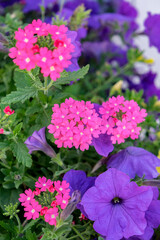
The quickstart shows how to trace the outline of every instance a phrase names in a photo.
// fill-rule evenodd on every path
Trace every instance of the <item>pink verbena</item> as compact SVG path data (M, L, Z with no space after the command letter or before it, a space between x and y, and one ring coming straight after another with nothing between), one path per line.
M14 114L14 110L11 110L9 106L7 106L7 108L6 106L4 110L3 110L6 115L10 115Z
M0 128L0 134L3 134L4 133L4 129L2 128Z
M48 127L49 131L49 133L53 134L55 139L56 139L55 143L60 149L63 145L66 149L67 147L71 148L74 146L75 148L79 148L83 151L88 148L92 141L92 137L97 138L98 138L101 133L101 119L96 112L94 108L94 106L90 101L86 102L82 101L78 101L71 98L65 100L65 102L60 105L60 106L56 103L52 109L53 111L51 123Z
M147 114L145 109L140 109L140 108L137 103L133 100L129 101L125 100L123 96L120 96L116 97L110 97L108 101L103 103L102 106L99 111L102 116L102 132L111 135L111 140L114 145L117 141L119 144L125 141L125 139L129 137L132 139L137 139L140 133L141 128L137 125L140 123L144 121Z
M33 192L31 189L25 190L25 193L20 194L20 196L19 200L24 208L25 213L24 215L27 219L27 220L39 218L40 216L47 222L51 225L55 225L56 227L57 220L59 217L61 212L67 205L70 198L69 191L70 193L69 184L65 181L54 181L54 182L49 179L47 179L44 177L39 177L37 182L35 184L35 189Z
M71 39L67 37L68 28L63 25L59 26L47 24L38 19L39 20L33 20L32 24L27 25L24 30L20 28L15 32L16 46L11 48L10 51L9 56L14 59L13 62L18 65L20 69L25 69L29 71L37 66L41 68L41 72L45 78L49 76L52 80L56 81L56 79L60 77L60 73L71 64L71 53L74 52L74 48L75 48L73 44L71 44Z

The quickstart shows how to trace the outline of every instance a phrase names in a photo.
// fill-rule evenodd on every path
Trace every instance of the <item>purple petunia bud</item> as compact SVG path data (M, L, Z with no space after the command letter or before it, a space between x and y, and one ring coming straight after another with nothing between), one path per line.
M64 210L62 212L60 218L63 220L67 219L70 214L71 216L71 213L75 210L78 203L80 202L81 198L81 192L77 190L73 192L70 200L68 204Z
M55 151L52 148L47 142L45 136L45 127L44 127L38 131L33 132L32 136L31 136L24 142L29 150L29 154L30 154L34 151L40 151L44 152L44 153L52 158L54 158L56 155Z

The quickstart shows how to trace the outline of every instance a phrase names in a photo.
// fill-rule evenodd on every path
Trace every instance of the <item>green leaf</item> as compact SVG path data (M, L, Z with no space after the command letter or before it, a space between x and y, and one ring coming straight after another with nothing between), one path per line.
M14 136L15 135L19 134L20 130L21 131L23 124L22 122L17 125L16 126L13 131Z
M24 103L26 100L31 98L32 97L36 96L37 92L35 88L31 87L28 87L24 88L18 88L17 91L14 91L7 95L6 97L2 98L2 104L8 104L20 102Z
M62 73L60 78L55 82L54 81L53 86L57 87L57 88L61 85L69 84L72 81L77 81L77 79L81 79L82 78L88 73L89 69L89 65L85 65L87 66L83 67L77 71L70 72L66 72Z
M26 239L29 240L37 240L36 234L35 233L31 233L33 232L29 229L27 230L25 236L26 234Z
M17 202L19 203L18 199L19 197L20 192L21 194L21 190L19 189L4 189L2 186L0 189L0 206L4 211L5 209L4 205L7 205L11 203L15 204Z
M29 229L36 224L39 220L39 218L35 220L32 220L25 226L23 231L25 232L28 228Z
M16 226L15 226L13 221L11 219L8 223L3 221L0 221L0 226L6 230L14 235L16 234Z
M60 153L58 153L57 155L56 153L56 157L52 158L50 162L51 163L55 163L59 165L59 166L63 166L63 161L61 160Z
M11 148L15 157L17 158L18 162L23 164L25 166L30 168L32 164L32 160L31 156L28 152L28 148L26 146L23 142L19 142L15 143L15 142L11 144Z
M101 237L99 237L98 240L105 240Z
M18 88L22 88L31 87L32 85L31 78L26 72L26 71L18 69L16 69L14 73L14 78L15 84L17 88L18 90Z
M5 142L0 142L0 150L2 150L10 145L8 144L10 143Z

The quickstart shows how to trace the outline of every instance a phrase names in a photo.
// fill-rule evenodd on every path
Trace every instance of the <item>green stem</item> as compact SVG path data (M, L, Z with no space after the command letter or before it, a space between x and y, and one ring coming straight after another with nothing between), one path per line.
M79 237L83 240L85 240L79 231L73 226L72 227L72 228Z
M1 162L0 163L0 164L8 169L12 169L10 167L5 164Z
M21 223L19 218L17 214L15 216L17 220L18 225L19 233L21 232Z
M9 131L13 134L12 140L13 139L15 143L17 143L17 139L14 135L12 129L11 130L10 126L8 126Z
M67 239L69 240L74 239L78 237L78 235L74 235L76 236L73 236Z
M48 81L48 77L44 77L44 94L46 94L47 96L48 90L48 86L47 85Z
M32 78L33 81L36 81L36 79L34 75L33 75L31 71L27 71L28 75Z
M47 87L47 90L49 90L53 83L53 81L52 79Z
M115 75L110 77L104 84L96 88L92 91L90 91L87 95L86 93L86 97L91 97L93 96L98 92L102 90L106 90L109 89L112 84L117 82L117 77L125 72L129 69L130 69L131 65L132 66L134 65L130 63L126 65L120 72Z

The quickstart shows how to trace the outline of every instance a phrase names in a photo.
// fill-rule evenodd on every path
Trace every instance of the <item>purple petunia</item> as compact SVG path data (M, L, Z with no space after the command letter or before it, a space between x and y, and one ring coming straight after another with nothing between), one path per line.
M65 174L63 178L63 180L66 180L69 184L70 191L70 195L71 197L73 193L78 190L80 193L82 198L84 194L89 188L93 186L95 181L96 177L87 177L85 172L80 170L74 170L72 169L66 173ZM85 216L86 214L83 209L83 207L80 202L79 204L78 202L77 207Z
M150 179L155 178L159 175L156 169L156 167L160 166L160 159L158 158L153 154L142 148L134 147L127 147L126 149L122 150L116 154L112 155L109 159L107 165L107 167L115 168L127 174L132 178L136 177L134 176L136 175L142 178L144 176L145 179Z
M148 17L146 19L144 23L145 29L145 33L148 35L150 43L150 46L155 46L158 50L160 53L160 43L159 32L160 18L160 14L154 14L148 13Z
M33 0L25 0L25 5L23 10L24 12L35 11L40 11L40 6L43 5L43 1L42 0L38 0L34 1L34 5L33 2ZM50 4L51 6L54 5L56 2L56 0L45 0L44 3L44 7L47 8Z
M98 176L95 182L95 186L87 190L82 199L81 203L87 215L90 220L95 221L93 226L96 232L97 232L103 236L105 236L106 240L119 240L123 238L129 238L135 236L143 235L147 226L147 220L145 214L151 204L153 197L153 192L151 187L147 187L143 186L139 187L135 182L130 182L130 179L128 175L115 169L110 169L103 173Z
M34 151L41 151L45 153L47 155L51 157L55 157L56 155L55 151L52 148L47 142L45 136L45 127L42 128L38 131L34 131L32 135L33 136L31 136L24 142L29 150L29 154L30 154Z

